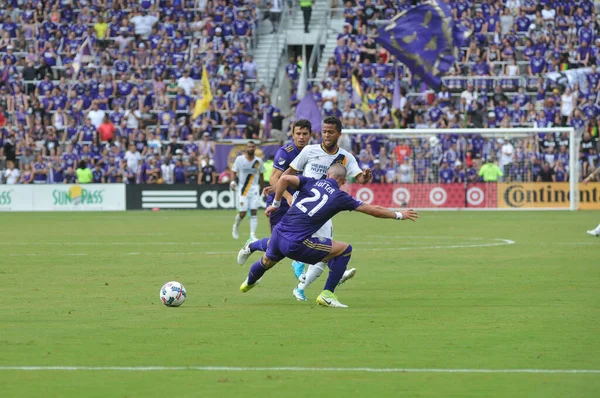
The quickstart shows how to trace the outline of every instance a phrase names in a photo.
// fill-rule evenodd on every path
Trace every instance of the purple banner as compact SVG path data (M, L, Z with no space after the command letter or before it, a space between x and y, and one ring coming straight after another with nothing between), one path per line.
M214 160L215 160L215 169L220 173L227 167L231 168L237 156L242 155L246 147L246 144L220 144L216 144ZM265 161L274 156L280 147L278 144L265 144L257 146L255 155L262 158Z

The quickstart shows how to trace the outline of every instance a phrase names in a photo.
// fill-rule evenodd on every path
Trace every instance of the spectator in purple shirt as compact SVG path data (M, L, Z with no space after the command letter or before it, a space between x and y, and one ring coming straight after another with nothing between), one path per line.
M47 183L48 177L48 167L41 154L37 154L36 161L33 166L33 171L34 175L33 184L43 184Z
M454 175L454 171L450 168L448 163L447 161L443 161L441 167L439 171L439 178L441 183L452 183L453 181Z
M386 171L381 168L381 163L379 159L375 159L373 162L372 174L373 178L372 179L372 183L374 183L381 184L386 183Z
M578 63L580 67L588 67L590 63L591 59L591 51L588 45L588 41L583 41L580 46L577 52L576 62Z
M547 63L542 56L542 52L540 50L536 50L535 55L530 59L530 63L528 67L528 75L539 75L545 73L547 69Z

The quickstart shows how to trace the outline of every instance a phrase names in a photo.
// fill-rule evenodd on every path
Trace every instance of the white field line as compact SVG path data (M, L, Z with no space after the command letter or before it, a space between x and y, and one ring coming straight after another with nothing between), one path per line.
M36 242L35 246L137 246L135 245L144 246L177 245L183 245L200 246L204 245L208 246L221 245L229 245L229 242L174 242L166 241L168 242L156 241L150 242L146 241L142 242L106 242L99 241L95 242ZM33 244L29 242L15 242L11 243L5 242L0 242L0 246L30 246Z
M403 247L393 248L395 247L373 248L356 248L360 251L402 251L415 250L438 249L452 249L467 248L490 247L515 244L515 241L504 239L488 239L496 241L492 243L476 243L470 244L448 245L425 246ZM237 254L237 251L210 251L206 252L130 252L126 255L133 256L171 255L222 255ZM21 254L8 254L7 257L29 257L48 256L48 253L25 253ZM87 256L89 253L52 253L53 256ZM113 242L122 245L137 245L137 243ZM357 244L376 244L379 242L357 242ZM168 242L174 244L186 244L177 242ZM150 243L153 245L160 245L157 243ZM86 242L90 244L95 242ZM109 245L108 242L103 245Z
M566 245L580 246L591 245L598 245L600 242L537 242L540 244L547 244Z
M116 366L99 367L93 366L0 366L0 371L187 371L226 371L241 372L245 371L254 372L354 372L385 373L490 373L494 374L511 373L561 374L600 374L600 369L464 369L434 368L370 368L366 367L346 368L342 367L338 368L334 367L236 367L214 366L183 366L179 367L157 366L136 366L132 367Z
M175 242L171 241L161 242L162 241L150 242L146 241L142 242L105 242L99 241L97 242L36 242L35 245L40 246L137 246L159 246L163 245L167 246L177 245L182 246L186 245L195 246L201 246L230 245L230 242ZM479 241L484 240L496 242L492 243L482 243L464 244L450 245L422 246L418 248L461 247L481 247L514 244L515 241L505 239L493 238L460 238L456 240L469 241ZM359 241L352 244L362 244L389 245L400 244L397 242L375 241ZM31 246L31 243L23 242L0 242L0 246ZM413 248L399 248L396 250L409 250ZM409 243L411 244L419 244L418 243ZM402 237L407 239L410 237ZM417 238L412 236L412 239Z

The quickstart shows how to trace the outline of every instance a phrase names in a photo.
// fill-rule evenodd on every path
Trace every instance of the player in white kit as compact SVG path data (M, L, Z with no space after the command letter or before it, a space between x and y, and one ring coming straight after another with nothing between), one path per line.
M251 141L247 143L245 154L237 157L232 167L234 174L234 179L230 184L231 190L236 190L238 214L236 216L232 231L232 235L234 239L239 239L239 226L248 211L250 211L250 240L256 240L256 231L258 222L257 211L260 200L260 194L264 186L264 179L263 174L265 171L263 160L255 156L256 144Z
M338 141L341 136L342 124L338 118L332 116L324 119L322 129L322 144L304 146L300 154L294 159L284 174L291 174L300 173L305 176L319 179L326 178L327 172L331 165L338 163L346 167L348 177L352 177L359 183L368 183L372 177L370 169L361 170L352 154L338 146ZM304 290L321 275L326 266L325 262L321 262L310 266L306 272L306 278L297 285L293 292L295 298L302 301L306 300ZM319 230L312 236L332 239L333 229L331 219ZM355 268L346 271L340 283L354 276Z

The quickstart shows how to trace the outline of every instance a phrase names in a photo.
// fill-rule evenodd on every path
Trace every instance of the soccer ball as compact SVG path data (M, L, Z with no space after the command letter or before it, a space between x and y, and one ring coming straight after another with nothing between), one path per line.
M186 291L184 287L181 283L175 281L171 281L164 284L160 291L160 299L166 306L171 307L177 307L184 303L186 299Z

